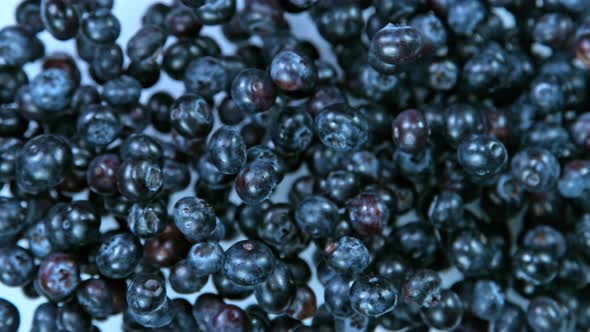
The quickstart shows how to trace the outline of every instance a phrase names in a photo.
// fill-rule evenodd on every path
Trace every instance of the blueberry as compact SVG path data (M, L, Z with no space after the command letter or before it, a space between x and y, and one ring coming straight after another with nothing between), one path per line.
M429 327L441 330L452 330L460 324L462 320L464 312L464 307L460 297L455 293L448 290L441 291L440 299L430 307L421 309L421 317L425 324Z
M399 148L401 150L408 153L416 153L421 151L425 148L429 134L428 126L425 118L419 111L412 109L401 112L397 115L393 123L393 138L394 142Z
M65 70L57 69L49 69L43 71L31 81L30 88L30 92L33 99L33 103L38 107L48 112L56 112L64 110L70 103L76 88L75 84Z
M208 103L202 98L196 95L190 94L179 97L172 107L170 113L170 121L173 129L174 129L180 134L188 138L203 138L209 133L213 126L213 117Z
M574 319L569 309L549 297L540 296L533 299L529 304L527 311L527 320L531 328L536 332L544 332L562 330L566 330L571 327L572 321Z
M473 135L462 141L457 150L457 160L464 170L469 176L471 180L477 183L489 184L495 182L501 171L506 167L508 158L508 153L503 143L494 138L480 135Z
M166 207L162 201L156 200L144 204L134 203L127 217L127 223L131 232L139 238L148 238L160 234L166 226L168 222Z
M137 104L141 95L141 85L135 78L125 75L120 76L110 80L105 83L103 87L103 97L112 107L124 107L133 106Z
M516 278L524 281L533 285L549 284L556 276L559 271L559 262L554 252L551 252L546 249L534 249L525 248L517 251L513 256L512 260L514 269L513 273Z
M359 112L355 109L343 104L339 104L326 107L315 117L315 129L318 137L324 145L331 149L338 151L349 151L358 148L368 140L368 123L366 118Z
M351 300L349 294L349 283L343 278L339 276L335 276L329 280L324 289L324 302L329 312L336 317L348 317L354 314L351 303Z
M141 257L141 245L137 239L130 233L117 233L109 235L103 240L98 249L96 256L96 266L100 273L106 277L115 279L124 278L132 274Z
M526 323L526 319L524 311L520 308L512 303L506 302L499 313L497 318L490 323L490 331L496 332L505 331L520 331L525 329Z
M226 250L222 267L223 271L227 278L238 285L250 287L263 283L271 275L275 265L275 259L273 254L269 248L261 242L249 240L243 240L235 243Z
M532 147L523 149L513 156L511 163L511 173L514 178L518 180L525 190L532 192L539 192L546 191L552 188L556 185L560 172L560 166L558 161L553 154L545 149Z
M502 311L505 301L505 297L504 293L498 284L492 281L486 280L480 280L475 283L470 307L471 311L479 318L490 321L497 319Z
M277 260L274 267L274 271L268 277L264 282L255 286L254 293L258 304L261 308L270 313L281 313L286 311L294 299L296 288L292 274L287 265L281 261Z
M101 148L105 147L114 141L120 134L122 127L119 118L113 109L104 105L93 104L84 108L77 121L77 132L87 145L91 148Z
M215 223L216 217L215 213L209 204L205 201L196 197L185 197L176 202L173 209L173 215L175 224L188 240L195 242L204 240L210 237L215 229Z
M0 329L7 332L17 332L20 325L20 317L18 309L12 303L7 300L0 298Z
M128 41L126 49L126 53L131 61L143 61L154 58L159 50L163 47L166 40L166 34L162 29L154 25L146 25L139 29Z
M364 277L356 280L350 288L349 295L352 308L358 313L370 317L376 317L384 314L394 309L397 302L398 293L393 284L383 277Z
M37 282L40 292L52 301L60 301L65 299L72 295L75 291L80 282L80 271L79 266L74 257L68 254L58 252L50 255L44 258L40 266L37 275Z
M303 94L309 94L314 88L317 83L318 77L317 69L313 61L303 54L292 50L282 50L273 57L270 67L270 74L272 81L276 84L278 88L288 93Z
M39 331L52 331L57 330L57 306L54 304L49 302L45 302L36 307L33 314L32 323L32 330Z
M71 166L72 160L72 154L70 146L63 137L52 135L40 135L31 139L24 145L19 154L16 161L17 173L16 179L19 186L24 192L37 193L50 189L62 182Z
M0 46L2 46L0 52L0 63L4 65L19 67L26 63L37 59L42 56L44 49L43 45L27 28L17 25L12 26L6 26L0 30Z
M333 242L327 244L324 251L328 265L337 272L346 275L354 275L363 272L368 266L370 262L370 253L366 246L358 239L353 237L345 236Z
M233 80L231 88L231 96L238 109L244 112L256 113L265 111L273 106L276 96L276 92L275 87L268 73L258 69L244 69Z
M313 139L313 121L310 115L304 110L299 108L295 109L288 108L282 111L273 118L272 122L271 135L274 143L280 148L284 150L288 153L299 153L305 150L311 143Z
M43 31L45 28L41 18L41 13L40 2L37 0L26 0L20 2L15 11L15 16L16 20L19 25L29 27L33 33L37 33Z
M94 318L102 318L107 317L113 313L114 301L115 301L113 291L108 283L101 279L88 279L81 283L76 292L76 298L79 304L88 314Z
M61 249L67 249L76 248L96 242L96 235L99 231L101 220L89 201L75 201L67 204L61 203L56 205L50 209L45 218L45 222L49 238L54 248Z
M193 36L198 35L200 30L201 30L202 24L198 19L192 10L184 8L175 8L167 14L166 20L167 30L170 34L178 38L189 38Z
M90 13L90 14L82 19L80 26L80 33L84 35L85 38L96 44L104 44L113 43L118 37L120 33L121 27L120 23L116 16L111 13L110 10L104 9L100 9Z
M447 23L449 26L456 34L469 36L472 35L477 26L484 20L487 14L485 6L478 0L458 0L460 1L451 2L448 9L447 19Z
M454 146L459 145L466 138L473 134L483 134L486 128L485 119L482 112L476 109L473 105L467 104L453 104L446 109L444 123L445 121L445 135L449 143Z
M187 92L196 94L206 99L211 100L218 93L224 91L229 87L230 81L230 77L228 71L219 59L209 56L203 56L192 61L186 68L184 75L184 83Z
M204 287L208 280L208 275L203 276L195 274L191 266L187 260L181 260L175 264L173 268L171 269L169 279L171 286L177 293L184 294L196 293Z
M191 248L188 255L187 260L193 271L195 274L202 276L213 274L221 270L224 254L223 250L217 242L209 241L205 242L199 242L194 244Z
M207 0L204 4L196 9L195 13L200 20L204 25L214 25L222 23L229 20L234 14L236 10L236 0Z
M43 0L41 4L41 16L44 26L52 35L54 37L59 40L67 40L75 37L78 32L80 24L80 21L78 12L72 3L62 0Z
M441 296L441 287L442 279L436 272L427 269L423 269L414 273L405 283L402 288L402 297L404 301L409 304L414 304L419 306L428 308L439 301Z
M422 36L416 28L409 26L396 26L389 24L374 34L369 49L369 62L377 71L387 74L392 74L397 70L398 66L402 66L412 62L418 57L423 46L423 41Z
M333 231L336 224L339 220L339 216L338 207L330 200L322 196L308 196L299 203L295 211L295 219L300 229L304 232L308 234L313 238L324 238L330 235Z
M12 247L0 248L0 281L5 285L13 287L18 286L22 286L32 280L35 272L34 267L33 257L29 251L19 247L16 246Z
M163 186L162 171L161 166L156 162L144 159L137 159L135 160L127 160L122 162L117 171L117 186L121 195L132 201L145 201L150 200L157 196Z
M246 160L246 146L242 137L237 130L227 127L222 127L214 132L209 140L208 147L211 162L216 166L221 173L228 174L237 174Z
M273 192L279 181L278 175L272 163L262 160L257 160L253 162L246 164L240 171L236 177L235 184L236 193L243 202L250 205L257 205L268 198Z

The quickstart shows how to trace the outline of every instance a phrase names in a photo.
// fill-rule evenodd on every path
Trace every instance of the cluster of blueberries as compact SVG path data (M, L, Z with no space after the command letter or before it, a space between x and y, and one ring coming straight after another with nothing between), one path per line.
M117 42L122 24L112 12L113 0L22 0L15 11L17 24L0 29L0 181L4 195L0 199L0 283L21 288L26 297L46 299L34 312L31 332L96 332L95 322L122 313L122 331L316 332L360 332L377 330L491 332L559 332L590 331L590 91L590 0L179 0L149 5L142 17L142 27L122 46ZM322 47L292 33L288 18L305 14L328 46ZM0 299L0 332L17 332L20 322L18 309L6 299ZM77 54L48 54L37 35L44 30L59 41L74 40ZM144 90L155 85L163 75L183 83L186 90L179 97L162 90L147 96ZM217 40L200 34L203 26L218 25L236 52L223 55ZM40 71L29 78L23 66L40 61ZM81 70L87 70L92 84L81 84ZM210 277L216 293L202 292ZM336 56L333 62L319 56L325 50ZM190 302L176 294L194 294L196 301ZM278 190L289 193L278 199Z

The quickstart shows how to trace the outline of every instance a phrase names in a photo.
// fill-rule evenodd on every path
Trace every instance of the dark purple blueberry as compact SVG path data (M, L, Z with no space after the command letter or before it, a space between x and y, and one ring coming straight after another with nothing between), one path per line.
M414 109L409 109L398 114L393 122L393 139L395 144L403 151L409 153L417 153L423 150L427 144L429 133L428 125L422 113Z
M292 50L282 50L273 57L270 67L270 74L272 81L276 84L278 88L288 93L303 94L309 94L314 88L318 79L317 69L312 60L305 55Z
M366 236L376 235L381 234L384 228L388 225L390 216L389 208L381 198L376 193L370 192L363 192L349 200L346 204L348 218L351 224L352 228L360 234Z
M78 32L80 25L79 13L76 9L74 4L65 0L41 0L41 18L46 29L54 37L59 40L67 40L75 37Z
M116 176L120 163L119 155L113 154L106 154L102 155L99 155L92 160L88 166L86 174L86 178L89 188L94 192L103 195L114 195L118 193L118 190Z
M52 301L61 301L73 294L80 282L80 273L79 266L74 257L68 254L62 253L54 253L44 258L39 268L37 275L37 282L40 292Z
M399 66L406 65L414 61L419 57L423 44L423 40L421 34L416 28L409 26L396 26L392 24L388 24L374 35L370 43L368 59L369 63L378 71L386 74L390 74L395 72Z
M249 205L257 205L268 198L272 193L278 184L279 180L279 176L272 163L262 160L256 160L256 161L246 164L240 171L236 177L235 184L235 189L238 196L243 202Z
M244 69L234 79L231 88L231 96L238 109L244 112L254 113L263 112L267 110L273 106L276 96L275 87L268 73L258 69Z
M199 34L202 24L196 16L193 10L185 8L179 7L169 12L166 17L166 24L168 33L178 38L190 38Z

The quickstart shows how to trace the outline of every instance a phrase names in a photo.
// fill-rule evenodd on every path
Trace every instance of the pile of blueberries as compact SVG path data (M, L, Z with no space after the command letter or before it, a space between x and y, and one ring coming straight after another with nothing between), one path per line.
M357 332L378 330L492 332L562 332L590 330L590 37L590 0L181 0L146 5L140 29L124 44L120 44L121 21L112 13L113 0L23 0L14 12L18 24L0 29L0 279L5 286L21 287L24 296L46 300L35 309L31 332L95 332L97 322L122 313L122 331L228 331ZM19 311L9 300L0 299L0 332L18 331ZM48 53L38 36L43 30L59 41L75 42L76 54ZM145 95L165 75L184 84L185 89L179 97L163 90ZM222 33L217 40L200 34L203 27L218 25ZM301 30L318 30L321 47L301 36ZM219 38L233 43L236 52L222 54ZM311 26L294 26L290 18L305 15ZM35 61L42 65L30 78L24 68ZM216 293L202 292L210 277ZM177 294L194 294L192 303Z

